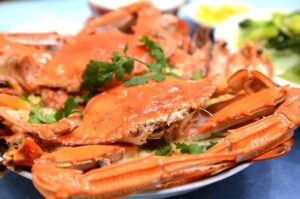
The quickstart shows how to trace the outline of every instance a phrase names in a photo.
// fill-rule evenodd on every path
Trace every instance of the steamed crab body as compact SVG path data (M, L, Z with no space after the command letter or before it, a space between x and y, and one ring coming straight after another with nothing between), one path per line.
M81 76L88 62L94 59L99 60L108 61L114 51L122 51L127 43L129 47L128 55L144 61L150 60L150 57L142 46L141 47L138 41L138 37L132 35L128 35L117 31L107 31L107 32L90 35L87 35L75 38L70 38L60 50L56 52L51 52L44 53L40 50L31 47L20 45L17 47L13 46L12 48L20 49L20 53L14 51L10 53L6 52L10 59L4 58L5 62L3 66L9 69L8 74L16 79L20 84L26 88L36 90L40 87L63 88L68 91L78 91L80 86ZM135 70L133 74L144 72L145 68L140 64L136 64ZM47 54L48 59L42 59L42 57L46 57Z
M216 87L216 80L213 78L208 78L198 81L186 81L169 77L162 82L150 82L144 85L139 85L132 87L125 87L122 85L104 92L91 99L87 105L83 114L83 120L80 126L72 132L53 141L55 143L66 145L103 144L118 142L122 142L133 143L139 145L145 143L147 139L158 139L162 137L167 129L177 126L192 112L202 107L204 102L212 95Z
M164 136L171 140L176 138L177 135L170 130L177 128L181 122L185 120L188 115L202 107L205 101L210 98L216 87L216 82L214 78L209 78L198 81L186 81L169 77L162 82L151 82L147 84L130 87L125 87L121 85L103 92L90 100L83 114L83 119L76 113L51 124L31 124L26 121L19 115L21 108L23 112L28 110L28 103L15 96L9 97L15 99L15 103L4 103L0 109L0 115L2 122L11 132L7 135L3 135L4 140L8 143L18 143L17 146L8 151L9 162L20 161L18 157L39 157L40 153L35 156L26 154L20 155L24 152L30 151L30 146L35 146L26 144L26 137L33 137L37 144L42 146L43 149L53 151L58 146L63 145L68 146L91 145L123 143L131 143L140 145L147 142L147 139L159 139ZM16 135L25 135L20 137Z
M145 62L151 60L150 56L145 49L139 43L139 37L115 31L106 31L106 32L78 37L77 39L71 40L57 53L53 56L52 60L45 65L39 72L39 75L36 80L38 86L47 87L53 87L64 88L69 91L78 91L82 80L81 76L86 67L86 65L91 60L99 60L108 61L111 57L114 51L122 52L125 46L128 45L128 56L130 56ZM133 75L147 71L146 67L138 63L134 67Z

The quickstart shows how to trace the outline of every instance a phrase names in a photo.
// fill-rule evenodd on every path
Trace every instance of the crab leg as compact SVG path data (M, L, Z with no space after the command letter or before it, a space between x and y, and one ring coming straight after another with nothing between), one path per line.
M125 26L135 19L134 14L138 12L140 10L144 8L145 9L152 7L152 4L147 2L138 2L140 3L136 3L129 5L131 6L126 6L116 11L107 13L100 18L93 19L87 22L86 26L81 31L78 35L80 36L83 35L92 33L96 31L97 27L101 27L101 29L111 29L111 27L121 28Z
M48 32L44 33L1 33L0 36L8 41L15 43L32 46L39 47L55 46L62 45L63 40L64 42L65 37L60 35L55 32Z
M11 150L3 155L4 160L3 163L4 165L9 166L13 165L18 166L32 167L34 160L38 158L44 153L40 146L35 143L31 138L28 138L24 140L22 145L17 149Z
M151 155L104 167L84 173L80 170L59 168L51 161L42 158L36 161L32 169L33 177L33 182L39 191L47 198L67 198L67 197L88 195L92 197L103 198L112 198L119 197L148 189L161 187L162 185L175 180L181 180L183 176L187 177L194 174L199 177L203 176L223 168L235 159L236 155L229 154L227 155L181 155L166 157L162 157Z
M235 125L240 124L271 113L275 111L276 106L284 100L286 96L286 88L269 88L245 97L241 99L236 101L225 107L208 119L208 121L198 129L198 133L205 133L209 132L212 133L219 132Z
M0 75L0 85L1 85L5 86L0 88L0 93L8 94L13 95L20 95L24 92L22 88L17 82L14 78L4 75Z
M20 99L18 96L3 94L0 93L0 107L3 106L9 107L13 109L29 110L30 109L30 105L29 103L25 101Z
M237 158L238 162L252 159L266 152L271 148L274 148L293 136L293 131L291 130L292 124L287 118L282 115L271 115L255 122L237 129L229 130L229 135L219 141L218 144L213 147L206 152L208 154L228 153L233 152L242 152Z
M287 89L288 93L286 99L278 108L273 115L268 116L257 121L237 129L232 130L228 130L229 135L219 141L218 144L206 152L208 154L229 153L227 152L241 152L237 159L238 162L251 159L256 160L262 160L280 156L288 152L293 144L292 138L293 134L293 128L300 123L300 89Z
M252 161L258 161L270 159L276 158L282 156L286 154L290 151L294 144L294 141L292 139L288 139L288 140L284 142L280 145L272 149L266 153L259 156L251 160Z

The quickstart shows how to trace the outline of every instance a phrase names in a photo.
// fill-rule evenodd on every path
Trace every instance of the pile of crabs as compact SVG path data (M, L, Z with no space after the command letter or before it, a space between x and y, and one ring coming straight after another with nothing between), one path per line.
M262 160L281 156L289 152L293 144L293 130L300 122L300 90L289 86L279 87L272 82L272 67L267 57L253 45L247 44L234 54L230 53L222 40L212 44L209 40L205 29L201 29L190 39L187 24L173 15L163 14L149 3L140 2L106 14L100 18L90 19L82 30L75 36L62 36L55 33L31 34L0 34L0 116L1 120L0 141L2 154L1 163L9 168L31 170L34 185L45 198L89 197L106 198L115 198L146 190L174 186L205 178L245 162ZM76 101L78 96L89 96L88 100ZM55 118L50 115L56 111ZM81 83L88 78L88 83ZM94 88L88 91L89 85ZM122 56L117 52L125 52Z

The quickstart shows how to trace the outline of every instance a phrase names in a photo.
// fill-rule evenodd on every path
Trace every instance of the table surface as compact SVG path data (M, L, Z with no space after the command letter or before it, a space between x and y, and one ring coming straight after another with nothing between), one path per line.
M173 199L177 198L181 198L226 199L298 199L300 191L299 181L300 177L300 130L295 131L295 146L290 153L283 157L268 161L258 162L254 164L245 170L231 177L203 188L181 196L173 197ZM0 32L12 30L15 26L25 22L38 19L40 20L61 19L83 23L90 14L88 6L84 0L45 0L41 1L8 1L0 2ZM11 172L0 179L0 199L25 199L42 198L32 185L31 181Z

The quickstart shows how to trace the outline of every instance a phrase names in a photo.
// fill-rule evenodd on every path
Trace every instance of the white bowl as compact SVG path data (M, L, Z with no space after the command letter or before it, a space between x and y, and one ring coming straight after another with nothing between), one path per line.
M88 0L93 12L96 14L103 13L120 8L120 7L128 5L132 3L142 1L140 0ZM183 5L185 1L186 0L146 0L152 2L153 4L163 12L172 12L172 13L177 11L179 7Z

